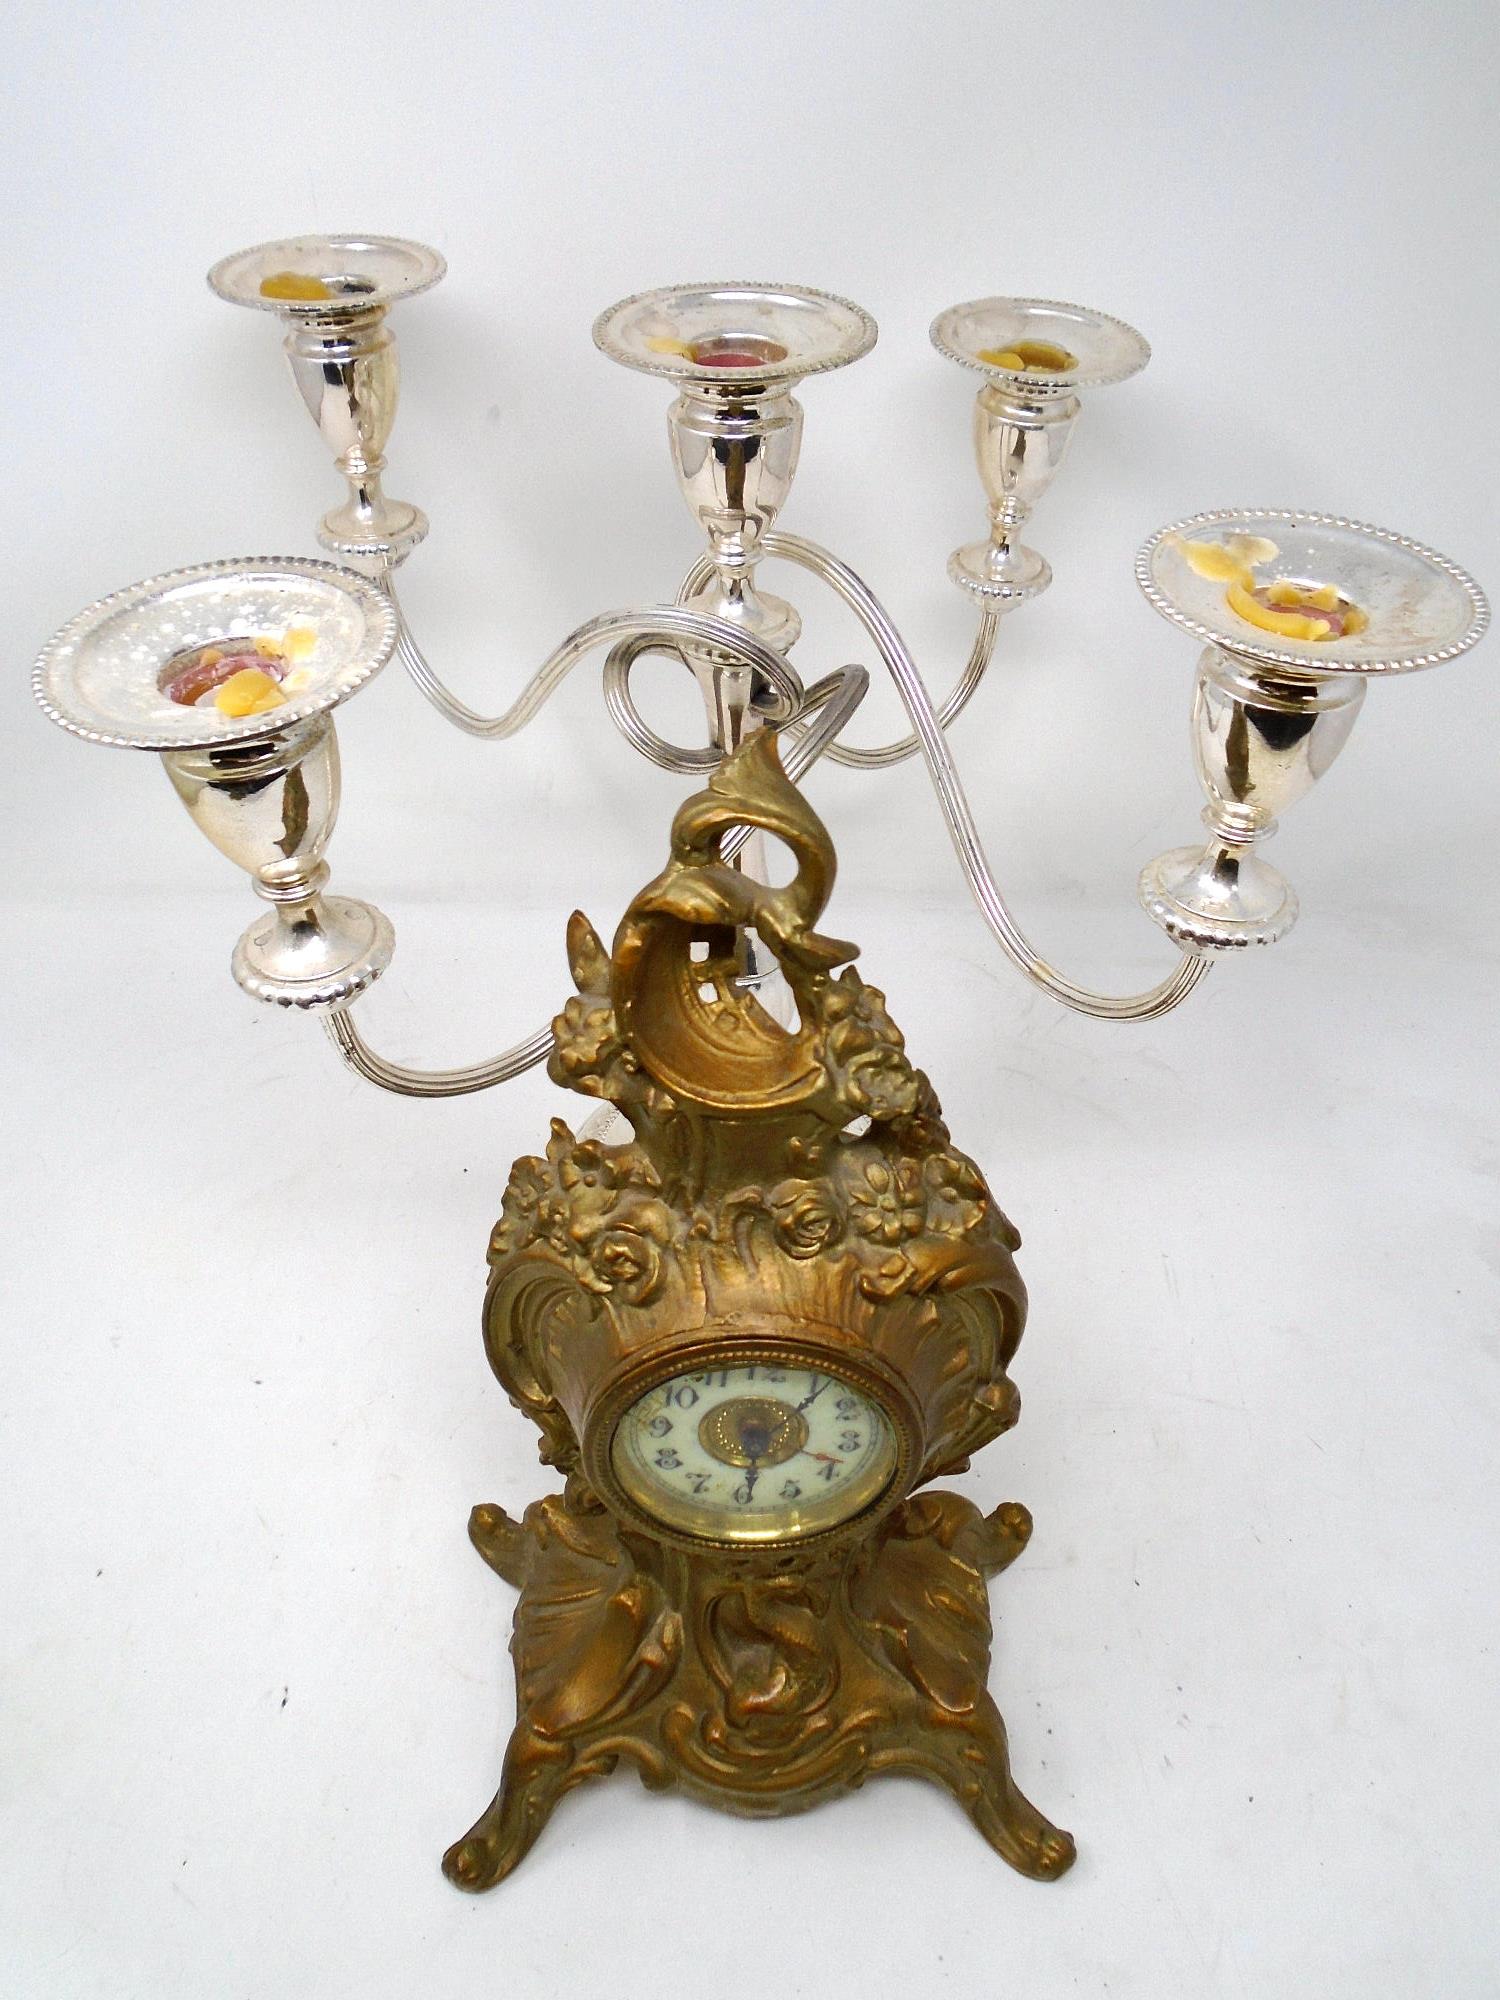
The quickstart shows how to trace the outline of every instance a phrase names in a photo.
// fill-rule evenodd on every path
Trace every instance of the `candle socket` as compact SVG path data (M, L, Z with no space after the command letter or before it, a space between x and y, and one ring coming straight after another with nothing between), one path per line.
M356 899L324 895L330 871L323 857L339 811L340 770L336 734L332 717L324 713L285 732L233 745L162 752L161 760L171 785L195 824L215 847L251 875L255 891L272 906L242 933L231 960L235 981L256 999L277 1005L314 1010L344 1003L369 986L388 965L395 945L392 927L381 911Z
M398 400L399 372L395 336L385 321L390 306L438 284L447 269L440 254L424 244L383 236L317 235L264 243L223 258L208 274L209 287L230 303L277 314L286 329L284 345L294 382L350 489L347 502L323 515L316 535L323 548L343 557L398 565L426 536L429 523L419 507L386 497L380 481Z
M801 632L801 617L787 601L757 589L754 578L760 537L774 522L791 489L800 450L803 416L801 406L782 384L739 382L685 385L667 415L673 463L683 495L708 540L714 574L686 602L689 608L719 617L785 653Z

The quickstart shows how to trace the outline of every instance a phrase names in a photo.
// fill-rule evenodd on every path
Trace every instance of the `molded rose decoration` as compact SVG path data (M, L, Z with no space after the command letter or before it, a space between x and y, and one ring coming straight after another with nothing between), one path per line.
M845 1228L845 1217L828 1184L822 1181L788 1180L772 1189L768 1198L776 1223L777 1240L789 1255L798 1258L813 1258L841 1238Z
M621 1293L631 1304L646 1304L658 1291L661 1280L661 1251L656 1237L642 1229L617 1226L604 1229L592 1242L589 1268L580 1273L581 1282L592 1291ZM661 1219L649 1217L663 1244L670 1235L670 1215L661 1209Z

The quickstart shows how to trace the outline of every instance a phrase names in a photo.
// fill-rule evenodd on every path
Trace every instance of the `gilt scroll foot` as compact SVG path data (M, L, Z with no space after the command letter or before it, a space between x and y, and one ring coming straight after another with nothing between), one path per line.
M514 1734L507 1752L500 1790L475 1825L444 1854L443 1873L459 1888L477 1892L492 1887L509 1875L529 1852L565 1791L593 1772L579 1766L572 1752L564 1746L543 1744L522 1725Z
M1029 1542L1033 1529L1032 1517L1026 1506L1016 1502L1007 1502L999 1505L975 1526L976 1563L985 1577L992 1577L1007 1568L1022 1552Z
M524 1526L498 1505L485 1503L474 1507L469 1517L468 1532L472 1544L491 1569L516 1588L522 1587L527 1573L531 1543Z
M1015 1870L1036 1880L1053 1880L1069 1870L1077 1856L1073 1837L1047 1820L1016 1786L1011 1774L1004 1722L992 1701L986 1695L976 1710L959 1755L945 1761L933 1774L953 1792L986 1842Z

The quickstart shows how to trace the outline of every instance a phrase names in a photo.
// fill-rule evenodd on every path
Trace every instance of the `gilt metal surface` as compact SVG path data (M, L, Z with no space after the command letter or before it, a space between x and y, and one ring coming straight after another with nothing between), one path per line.
M552 1079L623 1111L634 1135L621 1145L580 1138L557 1120L544 1155L515 1163L493 1239L484 1331L491 1363L567 1484L514 1522L495 1506L476 1508L470 1530L481 1555L522 1590L514 1637L518 1711L499 1795L444 1863L461 1887L489 1887L518 1864L564 1792L626 1760L653 1789L675 1784L733 1812L800 1811L886 1770L920 1773L952 1790L1003 1857L1035 1877L1062 1873L1074 1848L1014 1787L1002 1721L986 1691L990 1630L984 1578L1020 1552L1031 1524L1018 1505L985 1517L957 1494L916 1491L1012 1426L1020 1403L1007 1371L1026 1316L1013 1232L972 1160L954 1148L930 1082L911 1063L881 995L851 968L856 947L815 930L834 878L828 834L781 771L774 731L755 734L675 817L670 864L631 904L609 951L579 914L567 940L577 992L553 1025ZM620 1424L656 1385L756 1364L757 1386L691 1427L742 1494L663 1517L641 1479L622 1480L613 1446ZM809 1455L807 1410L825 1373L890 1429L891 1449L840 1514L822 1499L810 1531L791 1501L781 1528L740 1536L733 1510L755 1474ZM735 929L752 928L777 956L797 1004L796 1026L783 1028L736 982ZM777 835L798 866L786 888L765 887L720 859L721 842L741 824Z

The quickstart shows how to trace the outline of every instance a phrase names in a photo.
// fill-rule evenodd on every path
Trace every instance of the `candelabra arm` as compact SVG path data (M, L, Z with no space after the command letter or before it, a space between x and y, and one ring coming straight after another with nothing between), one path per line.
M1073 1010L1097 1018L1122 1021L1155 1019L1180 1003L1206 976L1210 960L1184 952L1176 971L1157 985L1138 994L1119 996L1098 993L1069 981L1037 953L1016 923L993 876L936 709L906 645L872 591L850 568L814 543L779 531L762 538L763 555L784 559L810 571L833 590L865 626L895 684L910 717L962 869L973 896L1002 950L1033 983Z
M939 725L945 729L960 715L981 682L992 658L1000 621L999 612L983 608L969 658L953 688L936 707ZM856 769L883 769L898 764L919 753L921 747L918 735L912 734L887 744L863 748L832 742L825 749L830 761ZM703 592L715 573L712 560L706 555L698 559L684 579L678 593L678 605L686 605ZM775 542L778 538L771 534L766 547Z
M553 1045L550 1025L539 1030L524 1041L486 1061L450 1070L418 1070L391 1062L371 1049L344 1006L327 1011L323 1017L325 1032L348 1066L366 1081L395 1094L421 1098L448 1097L476 1092L508 1081L546 1059Z
M440 714L464 732L490 741L510 738L531 721L575 666L595 648L625 639L641 639L643 651L691 641L733 651L763 679L762 706L767 720L782 721L796 713L804 698L802 684L780 656L752 636L713 616L673 606L601 613L567 636L540 667L511 706L501 714L487 717L467 706L446 687L416 643L396 591L393 565L382 563L376 581L399 615L397 654L413 682ZM698 768L669 763L667 769Z

